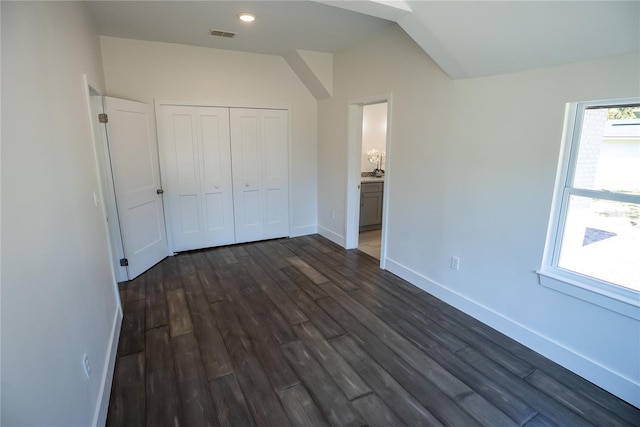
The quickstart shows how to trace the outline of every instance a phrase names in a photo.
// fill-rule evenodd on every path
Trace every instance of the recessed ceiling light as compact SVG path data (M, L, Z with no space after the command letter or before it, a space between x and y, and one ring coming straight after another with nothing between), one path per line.
M242 13L241 13L238 15L240 20L244 22L251 22L255 21L256 17L254 14L246 12Z

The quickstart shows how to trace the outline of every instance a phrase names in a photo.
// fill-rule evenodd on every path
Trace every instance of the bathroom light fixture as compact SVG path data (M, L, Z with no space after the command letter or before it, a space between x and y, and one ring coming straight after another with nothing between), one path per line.
M244 22L251 22L255 21L256 17L254 14L246 12L245 12L238 14L239 19Z

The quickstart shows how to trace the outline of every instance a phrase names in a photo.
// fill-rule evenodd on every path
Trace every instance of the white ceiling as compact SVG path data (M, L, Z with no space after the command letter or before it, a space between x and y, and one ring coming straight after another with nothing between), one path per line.
M532 1L514 0L510 1L340 0L312 1L300 0L278 1L88 1L89 10L101 35L287 56L293 49L299 49L333 53L353 45L396 22L453 78L466 78L513 72L640 51L640 1ZM251 24L242 24L236 17L241 10L257 14L257 20ZM207 34L212 29L236 32L234 39L212 37Z
M350 46L373 34L393 24L393 22L363 14L308 1L293 0L285 1L264 1L88 1L90 13L101 35L190 45L276 55L285 55L296 49L333 53ZM240 22L237 15L241 12L251 12L257 16L257 20L250 24ZM238 33L234 38L213 37L208 34L211 29Z
M399 24L454 78L464 78L520 71L629 53L640 52L640 1L607 1L408 1L413 13L400 19Z

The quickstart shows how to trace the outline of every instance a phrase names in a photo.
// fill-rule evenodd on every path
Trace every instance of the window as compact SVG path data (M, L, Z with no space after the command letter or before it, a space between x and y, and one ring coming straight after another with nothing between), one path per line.
M540 271L540 283L604 306L635 318L640 318L640 98L621 100L578 103L568 105L565 127L565 132L543 265Z

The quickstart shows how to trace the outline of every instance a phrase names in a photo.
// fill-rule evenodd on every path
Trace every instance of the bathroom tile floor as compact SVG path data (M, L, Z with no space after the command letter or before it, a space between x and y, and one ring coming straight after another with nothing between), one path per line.
M373 230L359 233L359 240L358 249L375 258L380 260L381 246L381 229L377 230Z

